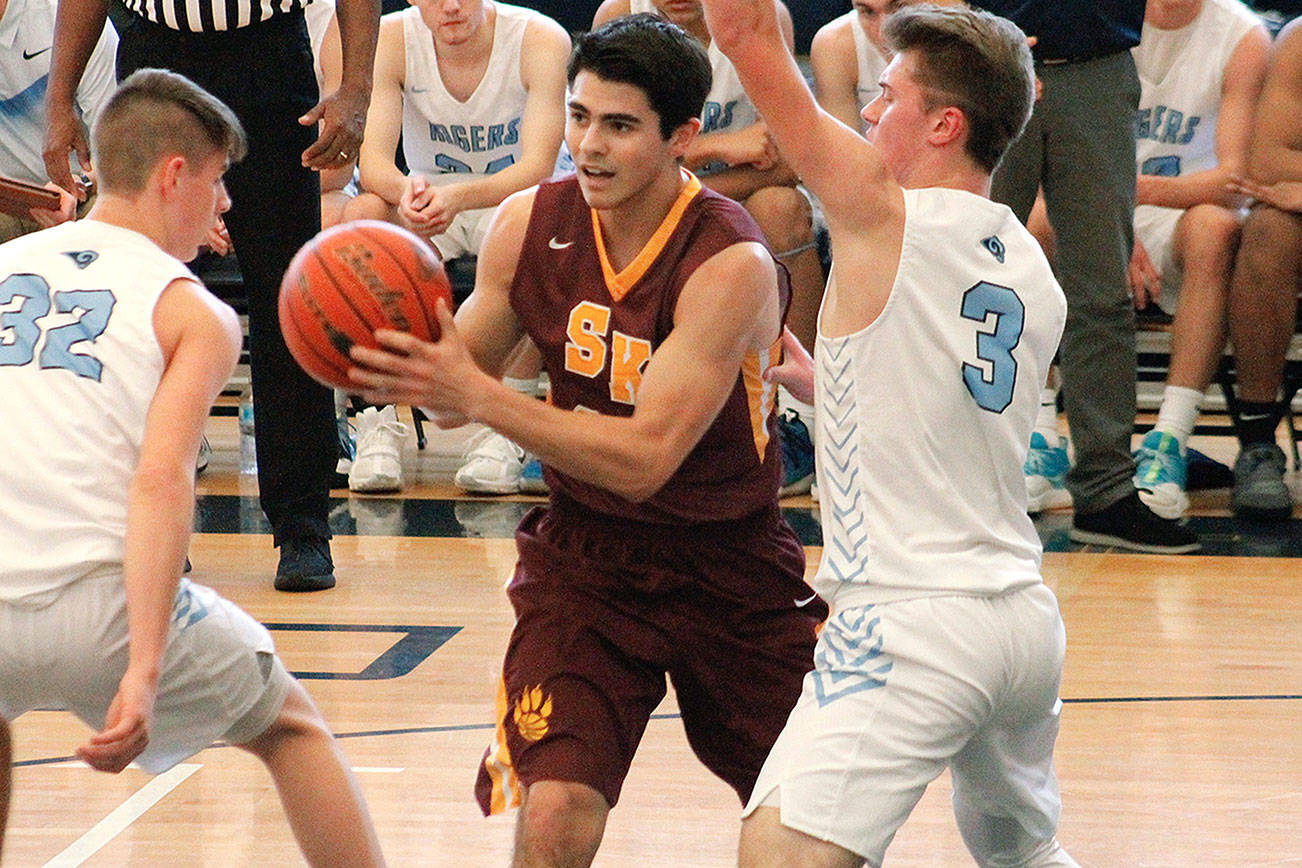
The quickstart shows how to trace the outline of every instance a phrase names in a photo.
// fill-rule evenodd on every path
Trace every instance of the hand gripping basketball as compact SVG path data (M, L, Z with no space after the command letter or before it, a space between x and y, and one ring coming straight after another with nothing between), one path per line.
M290 352L308 374L325 385L346 390L356 390L347 373L352 363L348 353L354 344L375 348L374 331L381 328L406 332L424 340L438 341L440 331L434 307L439 296L452 308L451 288L441 262L424 240L402 228L382 221L358 220L324 230L302 247L290 264L281 283L278 306L281 329Z

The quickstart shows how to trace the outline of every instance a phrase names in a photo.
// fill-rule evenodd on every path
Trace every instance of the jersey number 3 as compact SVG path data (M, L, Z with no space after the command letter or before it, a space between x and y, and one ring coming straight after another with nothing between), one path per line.
M961 316L985 324L990 314L994 314L993 331L978 330L976 334L976 357L986 365L975 365L965 361L962 366L962 374L966 386L979 406L994 413L1001 413L1011 403L1019 364L1011 352L1018 346L1024 327L1025 307L1013 289L982 281L965 292L962 301Z
M54 292L52 302L48 284L42 277L31 274L14 274L0 281L0 366L20 366L33 362L43 329L46 337L39 356L39 367L70 370L79 376L99 381L103 364L92 355L71 350L73 346L84 341L94 341L106 328L116 299L110 290L79 290ZM52 307L55 314L81 314L57 325L37 324L37 320L51 314Z

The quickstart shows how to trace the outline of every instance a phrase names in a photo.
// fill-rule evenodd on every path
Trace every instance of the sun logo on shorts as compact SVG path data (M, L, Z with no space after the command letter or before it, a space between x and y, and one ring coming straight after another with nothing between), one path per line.
M552 697L544 694L540 685L532 688L526 688L517 703L514 712L514 720L521 737L530 742L536 742L546 735L553 706Z

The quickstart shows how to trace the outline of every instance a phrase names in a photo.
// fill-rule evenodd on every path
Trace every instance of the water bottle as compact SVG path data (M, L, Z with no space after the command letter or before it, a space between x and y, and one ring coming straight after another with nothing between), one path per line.
M254 417L252 394L251 389L246 387L241 394L238 407L239 445L240 470L241 474L257 474L257 468Z

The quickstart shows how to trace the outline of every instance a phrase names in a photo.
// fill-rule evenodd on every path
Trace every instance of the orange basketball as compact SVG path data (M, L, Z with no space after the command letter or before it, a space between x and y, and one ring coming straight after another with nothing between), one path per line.
M308 374L325 385L343 389L354 388L346 373L352 363L348 352L354 344L376 347L373 331L383 328L407 332L425 340L437 340L440 331L435 314L435 301L441 297L452 307L451 288L441 263L427 243L402 227L380 221L358 220L324 230L301 248L286 270L279 293L279 316L281 329L290 352Z

